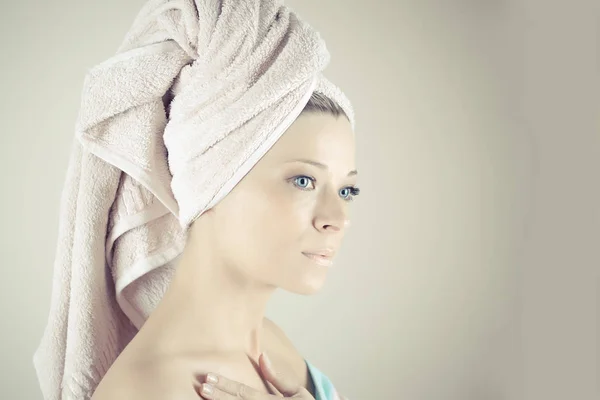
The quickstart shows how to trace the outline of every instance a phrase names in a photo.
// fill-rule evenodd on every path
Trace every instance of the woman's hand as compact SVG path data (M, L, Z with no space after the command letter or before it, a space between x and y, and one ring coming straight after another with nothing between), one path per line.
M202 398L210 400L233 400L237 399L252 400L270 400L279 399L282 397L263 393L248 386L228 379L222 376L212 373L208 373L199 393ZM315 400L313 396L302 386L293 385L283 377L280 376L274 371L270 362L264 353L259 358L260 369L263 377L269 382L281 393L286 397L293 398L300 400Z

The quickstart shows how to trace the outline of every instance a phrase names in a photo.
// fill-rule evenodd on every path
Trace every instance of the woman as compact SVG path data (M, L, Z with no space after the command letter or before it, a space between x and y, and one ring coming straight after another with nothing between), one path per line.
M280 288L299 294L312 294L322 287L333 258L339 249L348 223L349 205L356 194L355 143L350 124L338 107L326 98L314 95L302 114L271 149L220 203L200 216L192 226L189 238L172 282L162 301L143 327L113 365L97 389L93 399L197 398L198 378L212 372L257 389L260 393L272 393L257 369L258 364L265 371L265 363L259 363L260 353L265 352L276 371L284 377L283 387L302 387L315 396L310 374L304 359L277 325L263 317L267 301L276 288ZM226 399L215 385L203 385L202 397L209 399Z
M116 56L92 68L86 76L77 130L63 198L58 249L49 322L34 359L44 398L65 400L104 399L227 398L227 391L242 395L279 393L322 400L335 398L331 383L300 355L276 324L264 318L265 305L276 288L309 295L320 289L345 232L351 199L358 194L354 161L354 116L347 97L321 74L330 57L321 36L278 0L151 0L142 8ZM263 353L267 353L273 368L267 368Z

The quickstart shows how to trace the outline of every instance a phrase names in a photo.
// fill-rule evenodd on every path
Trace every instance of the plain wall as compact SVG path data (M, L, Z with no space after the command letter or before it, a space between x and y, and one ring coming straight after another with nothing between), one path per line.
M281 325L302 353L331 378L341 392L353 399L493 400L508 399L595 399L598 394L600 275L600 134L598 130L598 5L592 2L496 1L399 1L393 2L296 0L287 3L321 32L333 57L326 74L346 92L356 108L360 198L354 203L352 224L338 260L323 291L309 298L278 292L269 305L268 315ZM56 244L59 204L85 71L113 55L144 1L139 0L3 2L0 14L2 64L0 109L3 125L0 162L2 166L1 249L3 259L0 394L1 399L42 399L31 360L46 325Z

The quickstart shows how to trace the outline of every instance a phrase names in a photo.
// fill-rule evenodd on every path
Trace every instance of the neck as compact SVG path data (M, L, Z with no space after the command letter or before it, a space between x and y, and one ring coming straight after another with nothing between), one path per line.
M177 266L175 274L161 302L146 323L157 339L160 350L171 354L217 352L243 352L252 358L257 360L262 348L263 322L266 305L275 288L255 281L219 260L208 251L190 251L186 249Z

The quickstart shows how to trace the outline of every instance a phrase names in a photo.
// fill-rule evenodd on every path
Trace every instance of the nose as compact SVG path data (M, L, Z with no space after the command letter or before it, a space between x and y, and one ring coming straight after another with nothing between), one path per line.
M313 223L314 227L319 231L326 233L336 233L342 231L350 224L347 216L346 205L336 192L324 194L317 207Z

